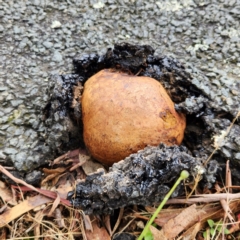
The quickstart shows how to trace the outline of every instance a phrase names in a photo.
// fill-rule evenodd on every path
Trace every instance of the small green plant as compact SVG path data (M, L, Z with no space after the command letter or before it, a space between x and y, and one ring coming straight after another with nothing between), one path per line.
M188 178L189 174L186 170L183 170L180 175L180 176L177 180L173 186L162 201L159 206L154 213L151 218L147 223L138 239L138 240L142 240L144 238L146 240L152 240L153 238L151 231L149 229L150 226L153 222L165 204L181 181L187 178Z
M211 236L212 237L213 237L217 234L222 232L222 228L224 228L223 234L224 233L225 235L229 234L229 230L223 226L223 222L221 221L215 222L211 219L210 219L208 220L207 220L209 227L209 231ZM207 232L208 230L206 230L203 234L204 239L207 239Z

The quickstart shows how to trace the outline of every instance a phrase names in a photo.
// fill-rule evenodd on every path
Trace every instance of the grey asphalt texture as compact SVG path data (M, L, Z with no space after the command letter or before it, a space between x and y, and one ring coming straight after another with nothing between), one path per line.
M122 0L90 1L81 0L51 1L45 0L21 1L0 0L0 165L14 165L17 170L28 172L49 160L45 157L48 150L44 143L45 128L41 121L42 108L46 103L46 92L50 75L72 72L72 60L74 56L92 52L103 53L116 42L127 42L135 44L149 44L156 50L156 54L162 55L173 56L183 63L193 65L207 77L226 98L226 105L234 100L234 96L239 97L239 92L235 90L231 92L231 85L239 84L240 78L240 0L192 0L146 1Z

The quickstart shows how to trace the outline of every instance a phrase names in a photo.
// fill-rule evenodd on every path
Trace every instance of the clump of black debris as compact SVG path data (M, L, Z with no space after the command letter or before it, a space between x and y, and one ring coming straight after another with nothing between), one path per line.
M91 214L108 213L117 208L123 207L127 205L141 205L148 206L154 203L159 203L170 190L182 170L188 170L192 175L203 174L206 176L206 170L201 164L201 159L198 159L191 156L186 148L182 146L178 147L177 146L167 147L162 144L157 147L147 147L135 154L132 154L128 157L112 166L107 174L104 174L104 169L99 169L98 172L90 175L76 186L76 195L74 196L75 192L69 193L69 197L75 207L79 207L84 210L86 214ZM207 174L210 181L214 181L217 168L214 168L213 172ZM178 196L184 193L183 189L181 186L174 192L173 196ZM211 174L211 180L209 177Z
M218 141L228 128L238 112L240 101L239 96L235 94L240 86L236 84L227 89L230 98L237 101L224 100L219 90L199 71L187 63L187 68L177 60L171 57L154 55L154 50L151 46L145 45L139 46L126 43L115 44L113 49L107 49L106 54L100 55L95 53L82 55L73 59L73 73L64 75L56 75L51 77L48 92L49 101L44 110L45 123L47 127L46 142L55 156L62 154L66 151L84 146L82 135L81 108L80 104L81 92L87 79L99 71L106 68L113 68L142 76L149 76L161 82L174 102L176 110L185 113L187 118L187 125L183 142L181 146L167 147L161 144L157 147L148 147L112 166L107 174L100 170L90 175L83 181L78 184L75 192L69 193L69 197L73 205L82 208L87 214L112 212L112 209L134 204L149 205L160 201L168 191L183 169L188 170L192 176L201 173L203 177L202 184L209 187L215 182L218 170L224 167L226 160L231 160L232 166L239 166L240 154L240 128L239 123L235 122L223 141ZM216 147L216 141L218 149L206 167L204 163ZM175 197L183 193L181 186L175 192ZM238 170L234 167L233 176L240 176ZM235 179L236 184L240 184L239 177Z

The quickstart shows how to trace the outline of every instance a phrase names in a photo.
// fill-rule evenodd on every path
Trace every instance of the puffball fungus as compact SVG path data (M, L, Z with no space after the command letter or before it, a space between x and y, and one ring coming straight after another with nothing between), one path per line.
M144 148L148 145L156 146L161 143L168 145L181 144L184 134L186 123L185 116L176 112L174 108L174 104L161 84L154 79L142 76L133 76L126 73L118 72L110 69L106 69L99 72L87 80L85 84L82 99L83 134L85 144L88 150L93 157L104 164L110 165L123 159L133 153Z

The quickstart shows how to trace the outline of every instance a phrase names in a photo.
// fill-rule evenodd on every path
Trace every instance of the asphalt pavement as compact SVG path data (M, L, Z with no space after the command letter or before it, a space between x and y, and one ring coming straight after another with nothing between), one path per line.
M232 96L238 96L239 92L235 92L230 95L232 85L239 84L240 76L240 0L171 0L167 1L104 0L97 1L75 0L58 1L38 0L21 0L17 1L5 0L0 0L0 165L14 165L17 170L28 172L49 160L45 158L48 149L44 142L45 127L40 120L42 108L46 103L46 92L50 75L72 72L72 60L74 56L91 52L103 53L116 42L127 42L135 44L149 44L156 50L156 54L176 57L183 64L189 64L193 65L206 76L227 99L230 104L233 100Z

